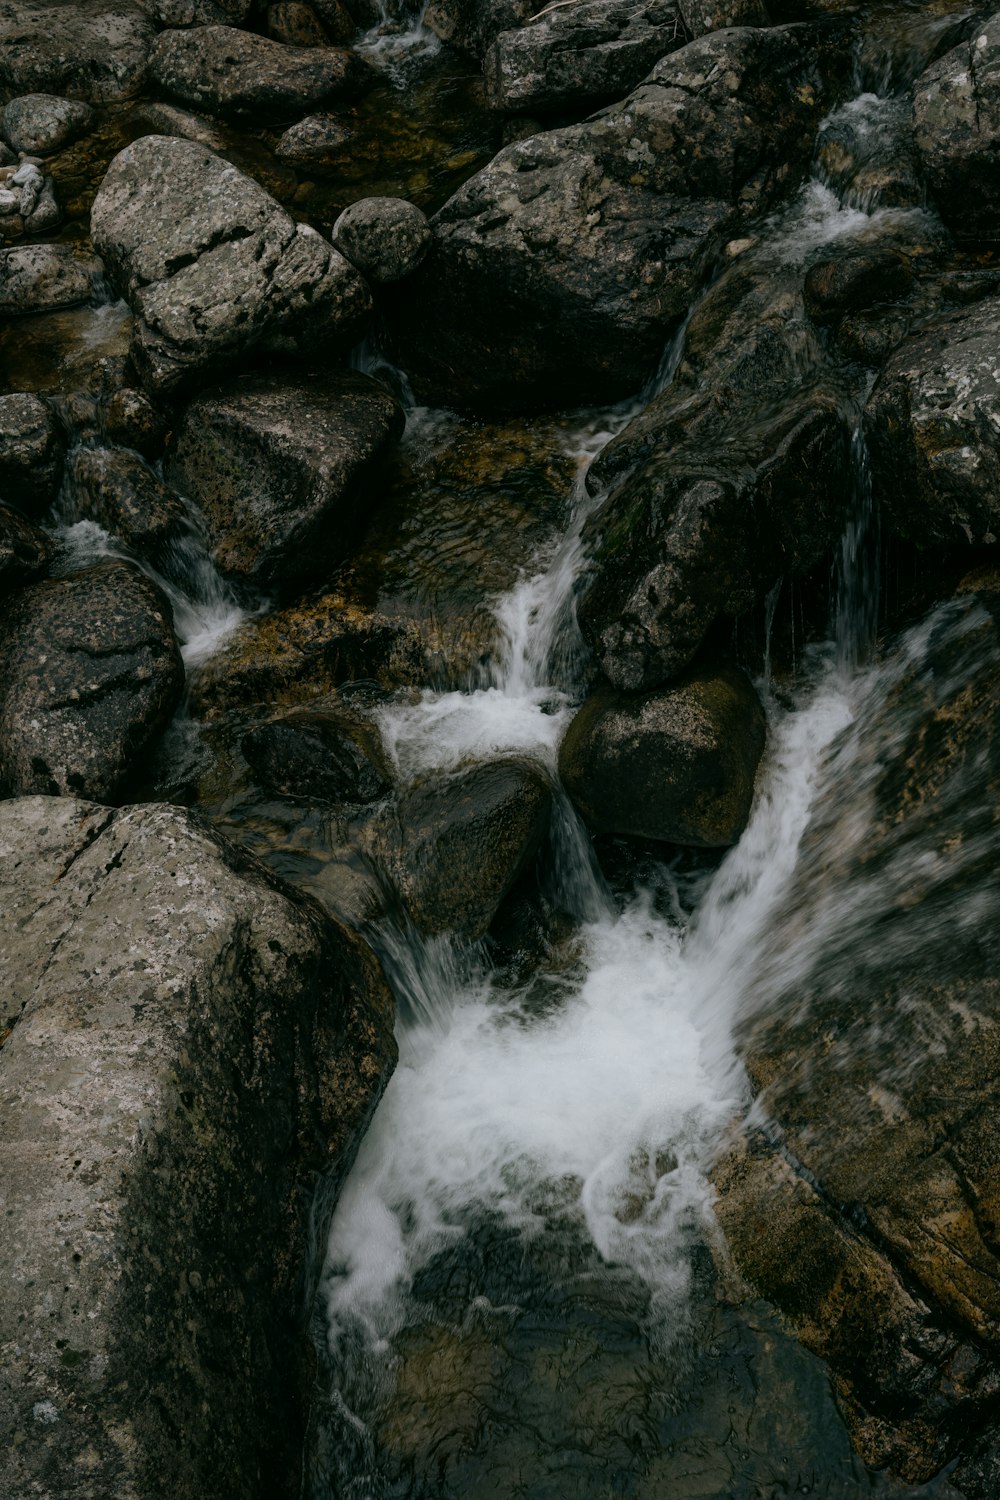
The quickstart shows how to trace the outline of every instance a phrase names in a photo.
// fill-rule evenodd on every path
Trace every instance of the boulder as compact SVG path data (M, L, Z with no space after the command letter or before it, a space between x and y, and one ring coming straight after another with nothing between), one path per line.
M66 467L66 484L60 504L61 519L71 523L84 519L94 521L142 558L162 566L164 554L171 543L188 528L185 506L163 483L138 454L118 449L80 447L70 455Z
M702 847L726 847L736 842L746 825L753 797L755 775L765 744L765 717L757 695L745 674L729 666L713 671L692 673L653 694L622 694L602 689L589 698L571 723L559 752L560 776L574 804L594 831Z
M749 1120L716 1167L717 1214L739 1268L756 1290L778 1306L810 1349L828 1361L841 1405L865 1463L917 1486L946 1469L959 1495L989 1500L994 1486L973 1458L986 1435L996 1456L995 1401L1000 1378L1000 1260L996 1228L1000 1211L1000 1117L996 1105L1000 1031L998 858L1000 593L995 573L921 623L867 682L854 723L828 753L796 868L761 942L743 956L737 1038L757 1098Z
M837 326L845 316L882 303L891 302L909 292L913 279L910 267L898 253L888 249L857 252L829 257L814 263L807 273L804 285L805 306L812 320L820 326Z
M43 576L48 570L53 550L50 537L18 511L0 503L0 602L15 590Z
M706 36L663 59L631 96L579 125L539 134L509 146L463 186L432 220L435 243L413 281L393 304L390 330L421 399L457 406L554 406L616 399L641 385L656 367L669 328L685 314L714 254L747 214L757 213L790 185L808 160L829 79L844 65L830 41L818 44L810 27L734 29Z
M547 831L551 805L551 786L545 772L534 763L511 757L484 764L418 785L404 794L395 807L367 826L366 834L369 853L400 897L412 923L427 936L451 931L472 942L485 935L505 896L537 852Z
M141 1496L148 1500L191 1500L213 1494L240 1500L283 1494L298 1471L314 1378L308 1314L337 1193L394 1063L392 1001L368 947L182 808L155 804L114 810L75 800L34 797L0 804L0 946L7 975L0 1041L0 1105L4 1121L0 1195L7 1222L18 1226L0 1240L0 1267L6 1291L0 1316L0 1412L5 1433L24 1436L5 1445L2 1484L9 1495Z
M170 137L143 137L114 157L95 201L91 219L92 239L106 260L108 274L136 311L132 353L145 382L154 391L172 390L196 374L233 361L250 348L301 345L336 348L355 339L370 308L370 292L357 272L310 227L296 223L261 187L202 145Z
M424 12L424 24L445 43L480 60L500 33L520 26L538 10L537 0L430 0Z
M30 393L0 394L0 500L17 507L36 519L46 511L59 490L63 469L64 443L56 416L50 405L39 396Z
M19 97L7 104L3 112L2 132L6 140L16 151L32 155L49 155L75 140L89 129L94 118L93 110L86 103L45 94L32 94Z
M14 796L37 792L111 800L153 739L166 726L179 699L183 683L183 669L172 627L171 607L162 592L130 562L106 561L74 576L43 581L17 593L4 607L0 621L0 783Z
M231 138L227 136L225 128L217 122L195 113L161 101L145 101L132 110L129 118L137 135L177 136L197 143L211 150L225 154Z
M294 0L280 0L268 7L267 16L268 33L274 39L289 46L304 47L324 47L331 41L315 12L310 6Z
M968 38L935 63L919 78L914 93L913 115L915 140L928 185L943 218L958 239L993 243L1000 235L1000 189L995 171L1000 144L1000 13L972 28Z
M677 0L677 8L685 30L690 38L695 38L712 31L735 27L751 26L762 27L772 23L764 0ZM790 19L800 19L796 15Z
M230 116L279 121L296 117L354 91L364 77L364 66L354 53L331 47L292 47L254 33L223 26L201 26L194 29L165 31L159 35L150 55L149 77L160 89L190 108Z
M426 216L416 205L403 198L372 197L356 201L342 212L333 227L331 239L336 248L369 279L377 283L395 282L415 271L427 252L432 236Z
M237 26L246 21L254 0L153 0L155 17L166 27L208 26L221 25Z
M156 29L142 0L76 0L69 6L61 0L17 0L17 4L5 4L0 11L0 90L8 99L30 93L44 93L100 103L128 99L140 91Z
M507 113L540 113L618 99L637 86L660 58L684 45L688 39L675 0L579 0L567 7L543 7L539 15L517 29L502 32L484 56L487 102L492 109Z
M19 315L56 310L87 301L94 296L101 266L93 257L77 255L68 245L37 244L0 251L0 316Z
M275 153L278 158L292 167L310 169L321 169L334 165L341 156L345 145L351 139L351 131L337 116L330 114L317 114L308 116L283 132L275 147Z
M250 377L200 396L186 408L176 428L167 453L166 471L171 484L200 507L217 564L223 573L263 589L280 587L325 573L346 554L378 500L376 477L388 450L404 429L404 415L392 395L373 378L353 372L337 372L316 378L296 374Z
M918 546L993 544L1000 536L1000 297L989 297L970 308L937 320L902 344L876 384L865 411L864 424L871 459L873 479L891 529Z
M242 748L246 759L266 787L298 797L333 802L368 803L379 800L390 791L396 778L372 714L352 701L334 694L255 727L243 737Z
M135 450L148 460L154 459L162 453L166 432L166 425L163 417L152 404L144 393L129 387L119 387L104 404L102 412L102 430L110 443Z

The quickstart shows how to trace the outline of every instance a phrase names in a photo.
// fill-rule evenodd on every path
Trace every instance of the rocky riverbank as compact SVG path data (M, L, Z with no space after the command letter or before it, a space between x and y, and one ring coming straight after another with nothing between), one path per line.
M622 1278L601 1314L600 1357L662 1337L665 1264L695 1263L700 1314L766 1368L759 1316L824 1362L858 1455L851 1495L940 1481L942 1494L985 1500L996 1492L1000 1375L994 1116L1000 357L1000 16L962 1L566 0L437 0L420 15L367 0L25 0L0 8L0 936L10 1000L0 1022L5 1240L3 1482L13 1494L227 1496L473 1493L486 1472L572 1494L758 1494L764 1469L713 1468L701 1491L651 1416L623 1458L610 1416L565 1418L591 1468L543 1468L497 1444L487 1415L527 1360L536 1392L550 1334L485 1337L470 1310L504 1292L475 1266L478 1244L532 1242L526 1306L570 1275ZM393 1178L391 1126L426 1080L426 1049L493 993L493 1025L552 1039L602 968L656 946L693 954L714 920L720 955L738 939L748 891L757 892L742 956L699 1002L726 1014L717 1039L692 1010L691 1077L726 1073L715 1104L656 1114L685 1090L649 1009L665 1072L623 1146L615 1111L590 1160L512 1131L506 1159L453 1188ZM343 1312L359 1265L376 1264L372 1182L382 1220L399 1222L395 1280ZM437 1382L482 1470L434 1468ZM789 727L813 692L843 701L843 724L798 746ZM383 1317L396 1374L344 1376ZM383 1299L403 1289L436 1309L433 1333ZM368 1128L396 1063L394 1011L405 1060L375 1129ZM557 1364L590 1316L576 1292ZM545 1118L545 1093L573 1102L552 1075L522 1107ZM471 1123L453 1157L509 1127ZM423 1217L466 1246L448 1262ZM558 1450L559 1408L530 1422ZM622 977L608 985L609 1011L636 1000Z

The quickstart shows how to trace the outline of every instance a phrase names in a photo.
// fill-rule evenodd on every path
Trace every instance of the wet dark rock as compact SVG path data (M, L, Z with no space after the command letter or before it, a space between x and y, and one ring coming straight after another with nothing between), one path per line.
M226 25L238 25L246 20L252 8L253 0L153 0L155 16L164 26L171 27Z
M491 108L504 112L534 113L621 98L639 83L659 59L689 40L674 0L581 0L567 7L543 8L540 15L517 29L502 32L484 56L487 100Z
M990 297L961 312L938 320L900 346L872 392L864 417L875 483L890 525L900 535L924 548L944 544L992 544L1000 535L1000 355L1000 298Z
M823 794L799 852L794 878L769 929L766 948L748 974L738 1040L757 1098L751 1127L716 1169L717 1213L737 1263L754 1288L782 1310L807 1346L828 1361L843 1410L864 1461L917 1485L981 1446L980 1429L993 1430L1000 1373L1000 1266L997 1235L1000 1144L995 1096L1000 1034L995 810L1000 800L1000 699L996 669L1000 597L996 574L976 581L914 633L893 674L862 700L859 716L827 756ZM963 1495L987 1500L992 1491L953 1477Z
M306 345L334 350L356 337L370 308L370 293L357 271L309 226L298 224L259 186L202 145L169 137L144 137L114 158L93 207L90 232L106 261L108 273L136 311L132 353L145 382L154 392L173 389L195 374L233 361L249 348Z
M166 430L165 421L143 392L127 387L121 387L111 395L103 407L102 416L103 430L109 442L138 451L145 459L152 460L162 453Z
M502 901L539 848L548 828L552 789L544 772L531 762L513 758L486 763L420 785L403 795L396 807L368 827L368 847L374 861L383 867L417 929L429 936L450 930L471 941L484 936Z
M866 93L835 110L823 124L817 139L816 160L822 176L843 200L869 212L876 207L921 207L925 200L925 187L914 140L910 100L902 94L890 100Z
M48 93L97 103L131 98L140 90L155 29L146 8L139 0L75 0L70 6L54 0L19 0L0 9L0 91L9 98L30 93Z
M34 793L87 796L102 801L112 799L130 770L169 720L181 693L184 672L173 631L170 606L162 592L132 564L111 560L71 577L44 581L16 594L0 616L0 782L10 796Z
M160 563L166 549L186 529L186 514L182 502L163 483L137 453L116 449L87 447L78 449L69 456L66 467L66 485L60 503L62 519L72 522L84 519L94 521L144 559Z
M342 155L345 145L351 139L351 130L337 116L330 114L310 115L287 129L276 144L275 153L280 160L292 166L310 169L334 169Z
M560 751L560 776L573 802L594 831L703 847L724 847L735 843L746 826L753 796L755 773L765 745L765 717L756 693L745 675L732 667L694 673L653 694L634 695L600 691L587 700L570 725Z
M28 1436L5 1447L4 1484L10 1494L141 1495L153 1500L223 1494L236 1500L282 1494L298 1468L314 1380L308 1310L337 1193L395 1062L391 998L376 960L362 942L183 809L157 804L114 810L75 800L36 797L0 804L0 944L11 970L5 992L0 1067L4 1139L0 1170L3 1199L19 1230L0 1241L0 1267L7 1290L0 1316L0 1401L6 1430Z
M813 264L806 275L804 286L805 307L812 320L821 326L836 326L845 315L904 296L910 289L913 278L909 265L901 256L889 250L876 250L829 257Z
M314 10L308 5L300 3L296 0L280 0L280 3L269 5L267 13L268 33L272 38L289 46L304 47L316 47L325 46L335 39L328 37Z
M278 121L287 120L353 92L364 77L364 64L351 52L331 47L291 47L257 34L223 26L205 26L189 30L161 32L150 55L149 76L158 87L192 109L232 116Z
M349 45L354 39L359 28L359 17L352 13L352 8L338 0L314 0L310 8L319 18L331 43L340 46ZM361 19L360 24L365 25L370 23L366 16Z
M64 443L56 416L48 402L31 393L0 395L0 500L17 507L36 519L43 514L57 494L62 478Z
M82 102L45 94L32 94L13 99L3 110L2 135L16 151L34 155L51 154L87 131L94 117L92 108Z
M710 32L736 26L752 26L757 27L769 25L771 20L763 0L677 0L677 8L688 36L694 38Z
M507 147L433 218L434 244L418 274L394 306L391 329L420 396L452 405L560 405L619 397L641 385L656 365L669 327L685 313L711 258L747 213L760 212L804 167L823 105L826 78L843 66L832 45L817 47L808 27L718 31L663 59L630 98L577 126L551 131Z
M395 777L373 717L335 694L251 729L243 739L242 748L247 761L265 785L285 794L334 802L369 803L384 797L391 790Z
M359 200L343 211L333 227L330 240L361 272L377 283L393 282L413 273L422 261L431 243L432 235L426 216L415 204L400 198L373 197Z
M0 251L0 316L19 315L56 310L89 300L94 295L96 279L101 267L94 258L75 254L68 245L38 244Z
M387 389L368 376L348 371L311 378L293 374L252 377L200 396L183 412L168 449L166 470L171 483L197 505L203 515L217 565L226 574L265 589L321 575L345 556L377 501L377 471L405 425L402 411Z
M19 512L0 502L0 602L16 589L43 577L48 570L53 549L49 536Z
M632 438L641 452L642 433L650 433L648 456L613 489L588 522L584 533L594 562L579 603L580 623L607 678L621 690L649 689L667 681L691 662L707 630L720 615L738 615L782 574L793 574L819 561L841 532L850 502L849 429L839 399L819 389L746 426L721 423L710 397L698 394L680 402L669 394L649 407Z
M940 213L958 239L994 241L1000 236L1000 192L996 170L1000 141L1000 14L973 28L970 37L929 68L917 83L914 95L914 133L927 181Z
M538 9L537 0L430 0L424 14L424 24L446 43L480 60L500 33L524 24Z

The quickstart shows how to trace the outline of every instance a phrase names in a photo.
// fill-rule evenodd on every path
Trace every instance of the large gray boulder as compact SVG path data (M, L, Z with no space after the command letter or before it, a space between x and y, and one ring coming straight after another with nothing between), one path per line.
M0 396L0 500L13 505L36 518L44 513L58 491L62 476L64 443L56 414L47 402L33 393L15 393Z
M432 220L435 241L417 276L398 299L391 325L416 388L425 399L461 406L521 406L613 399L641 385L656 366L668 330L686 311L722 239L791 184L808 159L830 77L844 62L829 42L817 44L810 27L734 29L706 36L664 59L627 99L579 125L539 134L508 147L463 186Z
M964 311L939 319L901 346L876 384L866 408L864 421L875 483L887 517L895 532L922 547L958 544L992 545L1000 534L1000 298L990 297Z
M368 376L348 371L313 378L293 374L247 378L200 396L184 411L168 450L165 469L172 485L201 508L217 565L225 574L265 589L320 575L343 557L374 508L377 469L405 425L401 408L386 388Z
M155 28L143 0L75 0L71 5L62 0L10 0L0 8L0 91L9 98L30 93L49 93L100 103L130 98L140 91L144 78L147 58L155 36Z
M309 1309L336 1194L395 1060L391 997L368 948L182 809L157 804L114 810L75 800L36 797L0 804L0 954L6 979L0 1035L0 1107L4 1123L0 1197L7 1232L0 1238L0 1425L5 1435L0 1478L3 1495L194 1500L210 1495L252 1500L296 1492L311 1383Z
M343 346L355 338L371 306L369 290L356 270L310 227L296 223L264 189L204 146L174 137L143 137L115 156L94 202L91 220L92 239L105 259L109 275L134 309L133 355L146 383L154 392L173 389L197 373L232 362L251 347Z
M752 803L755 775L764 747L766 718L750 681L736 668L724 667L715 671L694 673L653 694L595 693L573 719L559 752L560 775L568 793L590 827L596 831L702 847L725 847L736 842L746 825Z
M117 560L102 563L76 575L40 582L16 594L0 613L0 786L13 796L37 792L111 800L157 734L167 725L183 686L183 668L173 631L170 605L160 589L132 564Z
M915 141L933 197L945 221L959 239L991 242L1000 237L1000 184L996 168L1000 155L1000 13L972 28L969 37L926 70L915 86L913 112Z
M254 33L223 26L198 26L193 29L161 32L150 54L149 78L165 92L191 108L229 116L249 116L270 120L292 120L352 91L362 81L364 68L356 54L332 47L291 47Z
M581 0L567 7L542 8L540 15L519 28L501 33L487 52L484 62L487 101L492 109L509 113L534 113L621 98L638 84L660 58L684 45L688 38L674 0Z

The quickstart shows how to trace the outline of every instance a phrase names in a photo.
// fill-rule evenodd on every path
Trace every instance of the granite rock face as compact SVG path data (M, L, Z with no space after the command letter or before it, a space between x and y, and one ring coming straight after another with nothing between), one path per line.
M114 810L75 800L34 797L0 803L0 951L7 980L0 1034L0 1093L4 1122L0 1201L18 1230L0 1241L5 1296L0 1317L0 1422L6 1435L3 1483L8 1494L194 1500L209 1494L251 1500L295 1489L313 1377L306 1313L336 1193L395 1061L391 999L371 951L184 810L157 804Z
M252 347L342 347L356 336L370 308L369 290L355 269L310 227L296 223L266 191L204 146L172 137L151 137L138 140L114 158L92 208L92 238L104 257L109 275L137 313L132 353L151 391L169 391L201 372L230 363Z
M972 29L970 36L930 67L918 81L914 95L913 114L915 141L931 192L944 220L960 240L992 242L1000 238L1000 189L997 177L997 163L1000 158L1000 13Z
M77 0L68 5L62 0L17 0L0 8L0 89L9 98L30 93L48 93L98 103L126 100L138 93L144 80L147 61L156 33L147 7L138 0Z

